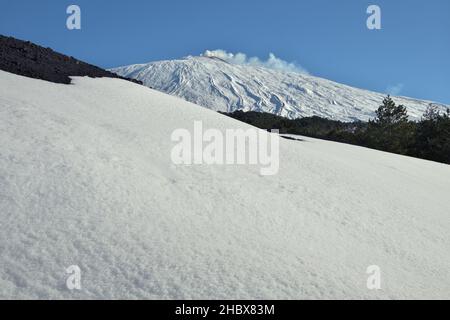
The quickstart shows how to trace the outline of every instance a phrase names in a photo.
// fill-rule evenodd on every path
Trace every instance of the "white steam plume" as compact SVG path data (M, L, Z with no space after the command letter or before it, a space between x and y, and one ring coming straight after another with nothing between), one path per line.
M294 62L287 62L283 60L278 58L271 52L267 60L262 60L257 57L247 57L247 55L243 53L239 53L233 54L221 49L216 50L206 50L201 56L208 57L214 57L219 58L231 64L244 65L263 67L270 69L288 72L294 72L304 74L308 74L307 70L302 67Z
M391 95L395 96L400 94L404 88L404 84L402 83L398 83L398 84L391 86L389 86L386 90L387 93Z

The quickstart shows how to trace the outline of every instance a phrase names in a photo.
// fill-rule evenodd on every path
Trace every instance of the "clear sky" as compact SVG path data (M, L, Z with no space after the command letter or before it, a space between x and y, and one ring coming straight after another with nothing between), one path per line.
M391 91L402 95L442 102L450 104L450 0L288 0L229 0L225 1L207 0L70 0L0 0L0 33L32 41L60 52L106 68L111 67L157 60L180 58L187 55L197 55L208 49L223 49L230 52L241 52L264 59L271 53L282 59L290 62L295 61L314 75L358 87L381 92ZM71 3L81 6L82 29L69 31L66 27L66 9ZM381 7L382 30L369 30L366 26L367 15L366 10L371 3Z

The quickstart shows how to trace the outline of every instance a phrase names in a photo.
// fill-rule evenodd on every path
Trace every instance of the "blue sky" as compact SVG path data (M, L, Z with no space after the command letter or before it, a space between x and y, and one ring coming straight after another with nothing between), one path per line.
M393 91L402 95L442 102L450 104L450 0L370 0L279 0L275 1L231 0L224 1L206 0L131 0L127 1L85 0L25 0L0 0L0 34L9 35L29 40L102 67L111 67L200 54L207 49L223 49L230 52L240 52L266 59L271 52L281 59L291 62L295 61L314 75L358 87L381 92ZM66 7L71 4L80 5L82 12L82 29L70 31L66 28ZM367 8L371 4L380 5L382 15L382 30L368 30L366 26Z

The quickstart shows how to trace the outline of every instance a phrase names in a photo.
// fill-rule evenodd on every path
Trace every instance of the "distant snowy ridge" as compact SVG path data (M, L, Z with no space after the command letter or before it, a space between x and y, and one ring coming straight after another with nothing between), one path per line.
M159 61L116 68L110 70L122 76L136 79L142 81L146 85L160 91L183 98L188 101L216 111L231 112L238 110L267 112L290 118L313 116L345 121L361 120L366 121L374 117L374 113L386 95L352 87L309 75L305 73L283 71L288 69L290 65L273 59L274 68L263 67L270 64L270 59L264 63L251 61L245 57L232 56L227 58L226 53L220 54L216 52L207 51L204 55L195 57L191 56L178 60ZM428 106L432 102L403 97L394 97L395 103L406 105L411 119L419 120ZM227 59L233 61L246 61L246 63L228 63ZM446 106L442 104L436 104L444 110ZM277 64L280 68L284 70L277 70Z

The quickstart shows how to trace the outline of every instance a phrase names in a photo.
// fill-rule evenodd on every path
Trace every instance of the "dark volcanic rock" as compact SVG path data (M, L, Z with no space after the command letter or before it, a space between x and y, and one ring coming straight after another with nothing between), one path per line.
M0 69L12 73L28 77L64 84L70 84L71 80L68 76L79 76L119 78L141 84L142 82L135 80L121 77L113 73L92 65L85 63L74 58L56 52L49 48L45 48L37 45L30 42L0 35Z

